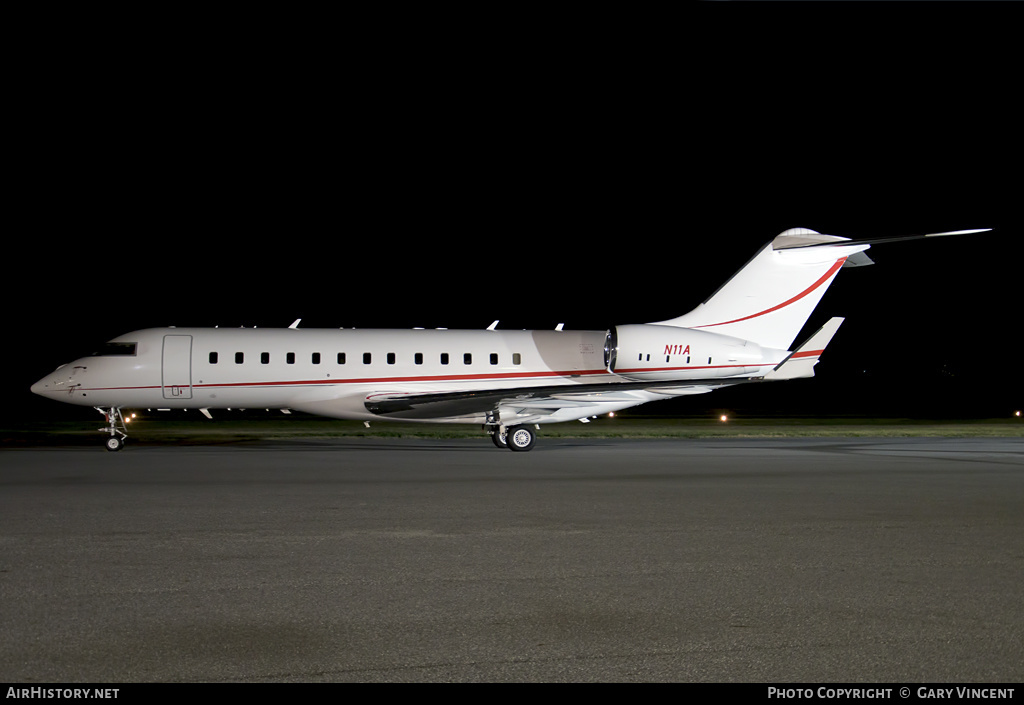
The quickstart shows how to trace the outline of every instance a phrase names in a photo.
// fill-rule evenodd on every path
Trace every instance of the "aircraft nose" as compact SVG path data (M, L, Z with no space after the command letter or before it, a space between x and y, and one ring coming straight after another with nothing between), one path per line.
M30 388L31 392L38 395L43 395L63 389L70 380L65 372L66 365L62 365L53 372L45 376L33 384Z
M30 389L32 393L39 395L45 394L50 387L50 374L31 385Z

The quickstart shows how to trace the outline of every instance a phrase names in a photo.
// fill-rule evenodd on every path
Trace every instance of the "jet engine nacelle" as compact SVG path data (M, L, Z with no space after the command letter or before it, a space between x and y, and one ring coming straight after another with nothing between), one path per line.
M756 343L695 329L648 324L619 325L608 332L605 345L605 364L609 371L629 379L645 380L700 379L711 377L725 377L755 373L762 367L770 368L782 360L780 355L774 362L766 360L761 346Z

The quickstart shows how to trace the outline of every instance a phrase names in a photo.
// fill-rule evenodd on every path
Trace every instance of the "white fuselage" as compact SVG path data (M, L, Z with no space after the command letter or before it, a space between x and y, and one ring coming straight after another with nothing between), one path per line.
M99 353L64 365L31 387L34 392L63 402L94 407L153 408L253 408L294 409L337 418L370 420L382 418L367 409L367 402L377 396L557 386L571 394L573 386L630 382L761 376L785 358L785 351L768 350L731 338L701 331L648 325L620 327L619 340L605 331L557 331L156 328L132 332L114 339ZM634 406L666 395L636 389L612 397L583 396L555 411L549 402L545 413L517 411L518 417L538 423L559 422ZM419 420L439 422L485 422L487 414L477 413ZM605 348L610 339L615 350L610 359Z
M855 240L792 227L766 244L709 298L686 314L660 322L617 326L607 331L565 331L297 329L298 321L289 329L157 328L132 332L110 341L98 354L64 365L32 386L33 392L56 400L100 408L108 420L108 450L119 450L124 435L121 408L248 408L293 409L331 417L363 420L404 419L431 422L482 423L496 443L520 452L532 448L534 435L527 425L579 420L664 398L705 392L740 383L813 377L815 364L844 319L834 316L793 350L789 349L841 268L872 264L864 253L873 243L964 234L978 230L938 233L883 240Z

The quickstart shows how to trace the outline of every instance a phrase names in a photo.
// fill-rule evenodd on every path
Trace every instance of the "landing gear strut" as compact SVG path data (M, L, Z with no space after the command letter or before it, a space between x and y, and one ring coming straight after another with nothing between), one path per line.
M105 444L107 450L113 452L121 450L127 437L126 428L120 407L112 407L108 410L101 407L94 407L105 416L108 426L98 430L109 434L109 438L106 439Z

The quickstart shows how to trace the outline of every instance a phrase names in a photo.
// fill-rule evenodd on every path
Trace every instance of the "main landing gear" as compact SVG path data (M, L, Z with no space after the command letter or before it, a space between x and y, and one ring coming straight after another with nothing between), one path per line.
M510 427L496 426L490 431L494 445L499 448L506 448L516 452L525 452L533 448L537 437L533 428L525 425L519 425Z
M110 434L105 442L105 446L108 451L115 452L121 450L127 437L126 426L120 408L114 407L107 409L100 407L94 407L105 416L106 420L109 425L98 430L102 432Z

